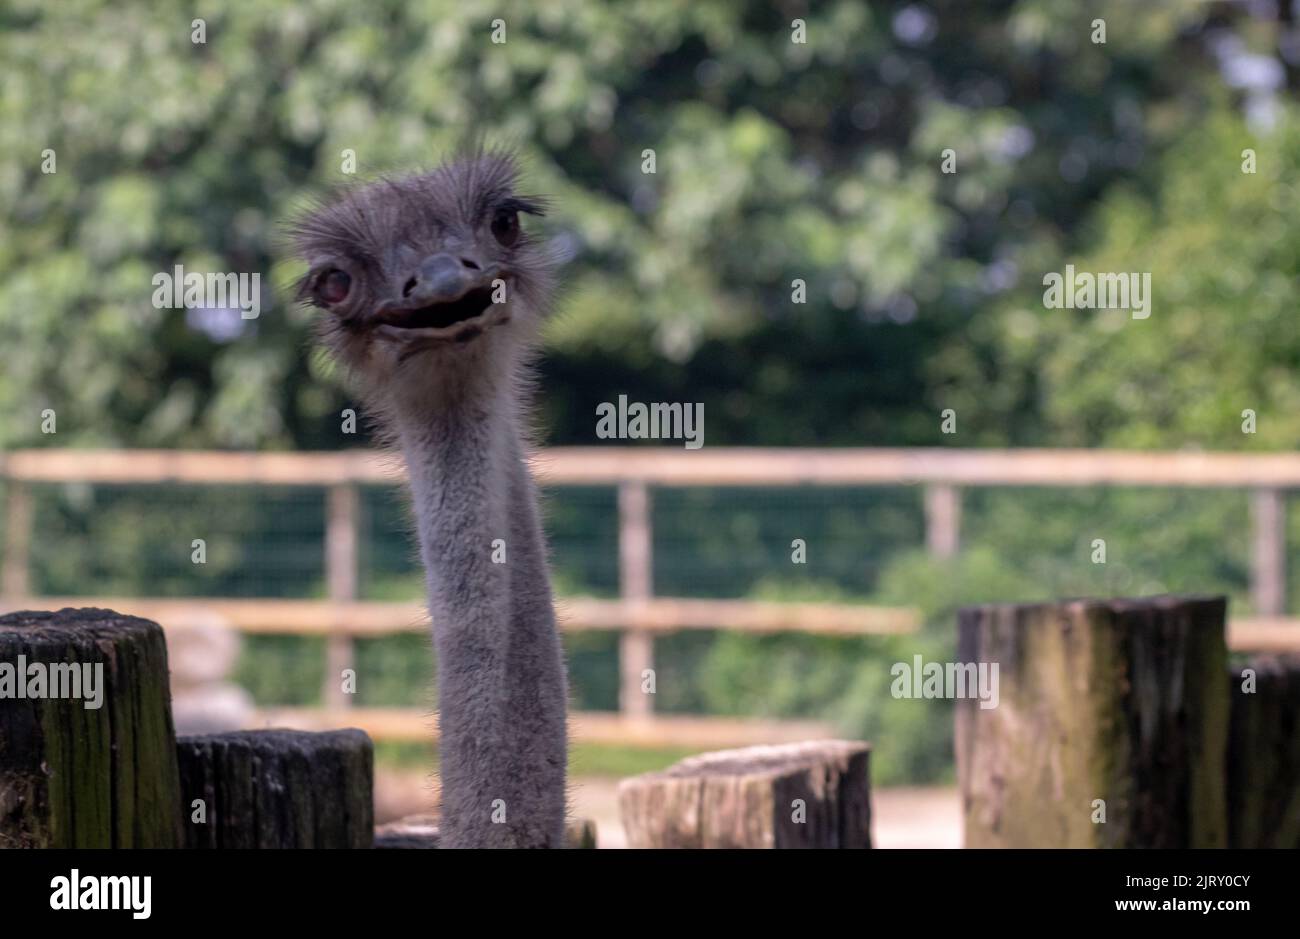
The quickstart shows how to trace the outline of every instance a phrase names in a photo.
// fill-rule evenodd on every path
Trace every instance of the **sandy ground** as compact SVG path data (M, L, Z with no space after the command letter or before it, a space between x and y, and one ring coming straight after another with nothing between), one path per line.
M958 792L952 787L901 787L876 790L872 793L873 844L879 848L961 848L961 818ZM577 777L570 782L574 817L595 819L600 849L626 847L617 804L617 779L598 777ZM436 802L436 789L428 775L415 772L380 772L376 780L376 821L382 823L406 815L427 813Z
M953 849L962 847L962 822L959 796L955 787L898 787L878 790L872 793L873 825L873 845L879 848L938 848Z

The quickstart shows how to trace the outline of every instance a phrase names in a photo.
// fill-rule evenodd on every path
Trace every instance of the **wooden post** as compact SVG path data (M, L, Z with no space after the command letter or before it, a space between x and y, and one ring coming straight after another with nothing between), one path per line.
M961 510L960 492L957 487L945 484L932 484L925 487L924 494L927 550L933 555L940 558L951 558L958 553Z
M1251 595L1255 616L1279 616L1285 614L1286 552L1285 513L1284 493L1276 489L1257 489L1252 492L1252 540Z
M620 589L623 602L634 604L648 600L653 592L653 538L651 522L651 499L646 484L638 479L622 482L619 488ZM648 719L653 713L653 695L642 692L643 674L654 667L652 635L646 631L628 628L620 635L620 711L626 717Z
M0 617L0 683L7 691L0 698L0 846L77 848L178 847L181 843L180 791L175 739L169 704L167 653L162 628L150 621L98 609L65 609L56 613L24 611Z
M1236 848L1300 848L1300 655L1258 656L1230 670L1231 719L1228 764L1229 846Z
M316 733L285 730L258 730L179 738L178 747L186 848L371 848L373 841L373 746L368 736L358 729Z
M960 610L958 662L984 666L996 694L956 696L956 756L968 847L1221 847L1227 844L1225 777L1228 717L1224 628L1225 598L1163 598L973 607Z
M847 741L827 740L713 752L690 757L661 772L646 774L623 780L619 786L620 809L630 848L870 848L869 744Z
M6 503L5 541L3 570L0 574L0 596L13 601L30 595L30 538L32 523L32 502L30 489L24 481L9 479Z
M356 485L341 484L330 487L328 496L326 539L326 576L329 599L335 603L345 603L357 600L358 588L359 494ZM352 639L344 634L331 634L326 641L326 670L322 693L322 704L328 708L347 708L351 706L353 695L344 692L342 686L342 671L354 667L354 649ZM331 622L331 627L336 629L339 624Z

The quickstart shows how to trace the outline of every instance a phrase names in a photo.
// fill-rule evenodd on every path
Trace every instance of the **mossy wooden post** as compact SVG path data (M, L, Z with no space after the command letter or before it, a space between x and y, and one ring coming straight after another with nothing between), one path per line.
M1231 670L1228 679L1232 704L1228 764L1229 838L1231 847L1252 848L1300 848L1300 655L1274 656L1258 656Z
M967 847L1219 847L1227 845L1226 758L1228 715L1225 628L1225 599L1162 597L1136 600L1086 601L965 608L959 613L959 663L998 663L998 704L984 708L977 696L956 699L956 752Z
M182 737L178 742L186 847L198 848L371 848L374 834L373 745L364 731L352 729L326 732L260 730Z
M162 629L153 622L99 609L66 609L56 612L17 612L0 617L0 847L119 848L134 847L175 848L181 843L179 778L169 696L167 653Z
M870 848L869 744L829 740L713 752L687 758L666 770L625 779L619 785L620 811L630 848Z

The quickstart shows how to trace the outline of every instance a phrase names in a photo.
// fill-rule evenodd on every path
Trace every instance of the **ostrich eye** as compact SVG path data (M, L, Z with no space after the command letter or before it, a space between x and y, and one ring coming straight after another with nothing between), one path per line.
M512 210L501 210L495 214L491 227L492 233L500 244L507 247L511 246L517 241L520 231L517 212Z
M337 304L346 299L350 291L352 279L345 271L334 269L325 273L320 279L318 289L318 297L327 304Z

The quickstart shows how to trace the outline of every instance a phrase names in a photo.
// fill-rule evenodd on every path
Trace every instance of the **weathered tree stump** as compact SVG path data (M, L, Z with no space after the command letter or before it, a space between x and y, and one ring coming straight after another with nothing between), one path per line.
M956 700L956 751L967 847L1217 847L1227 845L1225 765L1228 723L1224 598L1160 597L1136 600L1088 601L964 608L959 614L959 663L998 663L998 706L986 709L975 696Z
M185 843L190 848L370 848L373 840L373 744L363 731L351 729L319 733L284 730L261 730L183 737L178 742Z
M1231 717L1228 764L1229 844L1235 848L1300 848L1300 656L1258 656L1230 671ZM1253 691L1248 691L1250 678L1242 673L1247 669L1253 671Z
M435 849L439 847L437 816L424 814L407 816L380 826L375 829L374 848L379 849ZM597 847L596 827L593 821L586 819L571 819L566 823L565 847L571 849L593 849Z
M175 847L181 843L180 792L175 739L169 704L167 652L162 629L153 622L99 609L66 609L56 612L18 612L0 617L0 847L60 847L64 848Z
M619 786L620 812L630 848L870 848L869 744L828 740L773 746L761 746L702 754L685 759L666 770L625 779Z

